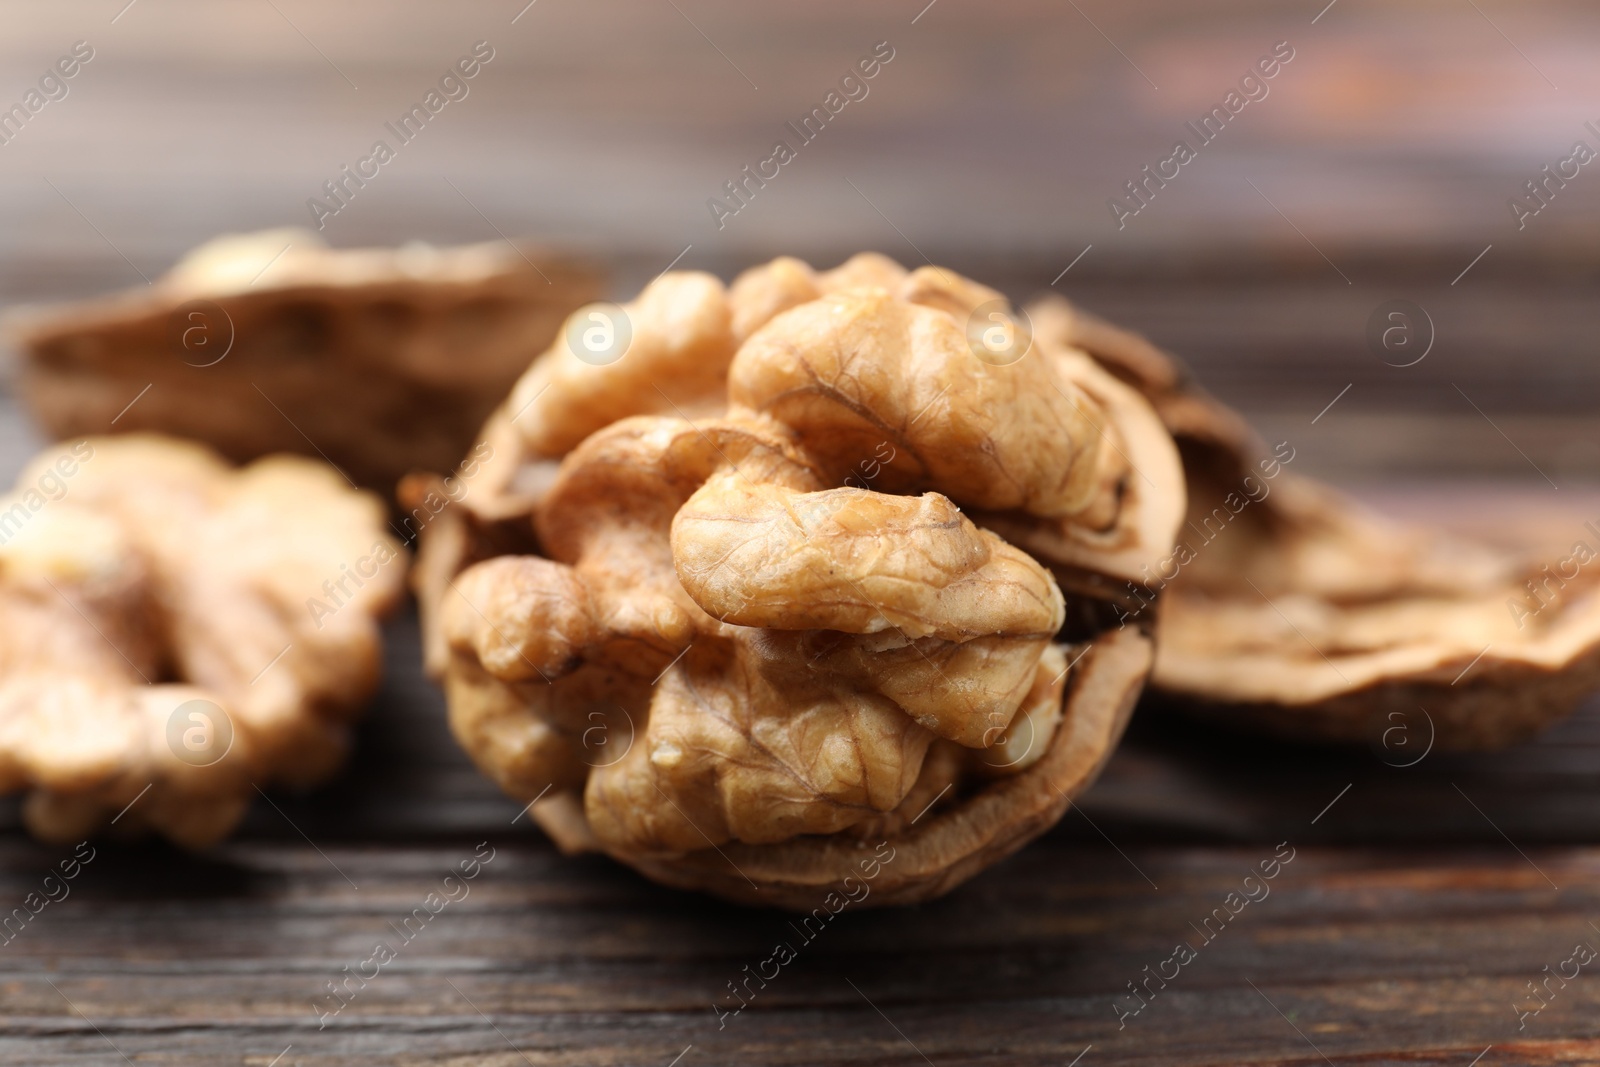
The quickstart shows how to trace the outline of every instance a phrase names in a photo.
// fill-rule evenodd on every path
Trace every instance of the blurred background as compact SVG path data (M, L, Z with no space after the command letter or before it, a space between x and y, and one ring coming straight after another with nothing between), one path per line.
M383 139L395 153L321 228L333 247L526 240L595 258L622 299L670 265L732 275L784 252L827 267L864 248L956 268L1022 302L1051 291L1152 337L1295 456L1294 471L1332 479L1395 511L1498 537L1523 522L1566 544L1600 513L1600 158L1600 23L1600 4L1575 0L767 0L458 0L452 3L284 0L5 0L0 28L0 312L140 287L216 234L319 223L308 204ZM580 1063L816 1062L804 1038L823 1034L843 1063L890 1063L890 1016L942 1063L1063 1063L1111 1023L1108 997L1234 886L1263 841L1309 845L1288 890L1157 1009L1176 1012L1084 1062L1311 1062L1291 1015L1341 1062L1439 1064L1533 1062L1532 1043L1476 1052L1513 1034L1505 1004L1564 954L1596 910L1595 871L1596 827L1600 705L1507 754L1435 755L1414 770L1363 750L1308 750L1144 714L1078 812L1001 872L926 910L847 916L848 927L720 1045L703 1005L767 945L775 920L656 889L600 858L562 860L448 738L440 693L422 676L416 616L404 612L386 629L386 682L344 777L321 792L256 804L238 839L208 856L109 846L75 902L1 966L0 1061L217 1063L402 1062ZM495 879L325 1035L305 1006L484 836L506 845ZM16 356L0 343L0 484L9 484L40 437L16 394ZM8 800L0 803L0 885L13 908L56 858L24 840ZM1540 1024L1546 1063L1584 1055L1557 1035L1594 1032L1596 985L1576 982ZM409 141L390 129L477 45L481 69ZM795 154L742 205L725 188L783 140ZM835 91L834 114L805 142L794 129ZM1396 301L1405 301L1405 348L1381 343ZM870 56L875 76L840 86ZM1568 889L1546 896L1546 868ZM1181 139L1195 156L1167 165Z
M10 106L80 40L94 57L0 149L0 302L34 303L140 285L217 232L315 223L306 202L382 137L398 150L321 232L333 246L492 240L502 234L581 250L608 262L620 297L672 262L726 276L782 252L828 266L861 248L954 266L1023 300L1051 289L1148 334L1189 361L1213 390L1299 450L1303 470L1347 482L1486 477L1542 491L1600 478L1593 409L1600 244L1600 164L1545 186L1546 204L1524 187L1572 157L1576 141L1600 147L1600 8L1570 0L1213 0L1202 5L1171 0L747 4L710 0L607 4L516 0L439 5L289 0L79 0L7 4L0 44L0 105ZM1425 360L1400 368L1368 342L1368 319L1395 298L1421 306L1436 333ZM386 130L481 40L494 57L417 137L403 146ZM881 41L893 56L808 144L790 131ZM708 205L742 169L765 161L782 138L797 156L722 225ZM1273 50L1291 56L1208 145L1191 130ZM1179 138L1199 150L1135 215L1119 218L1107 202L1170 156ZM24 421L4 419L5 435L28 435ZM1518 219L1510 199L1541 208Z

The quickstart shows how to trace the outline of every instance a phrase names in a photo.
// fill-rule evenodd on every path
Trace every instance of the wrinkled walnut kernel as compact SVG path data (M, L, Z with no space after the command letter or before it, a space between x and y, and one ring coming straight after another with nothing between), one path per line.
M235 472L202 446L151 436L90 439L44 452L23 472L17 494L0 502L0 619L9 638L0 652L0 791L31 790L24 811L31 831L48 839L76 839L99 829L126 807L117 829L149 827L190 848L208 845L231 830L255 794L253 783L313 784L334 772L348 746L349 722L376 686L380 655L376 619L396 603L404 574L404 552L384 531L382 507L319 462L276 456ZM59 485L59 496L31 499L23 488ZM215 748L185 749L196 738Z
M488 493L425 538L420 582L457 739L512 794L532 801L551 787L583 793L580 830L571 801L544 797L531 810L565 844L597 846L661 879L784 904L809 899L810 888L704 871L705 853L752 865L802 863L827 882L827 845L889 835L915 854L881 899L915 899L943 891L1052 823L1108 753L1149 662L1149 640L1136 631L1057 640L1069 618L1106 617L1081 579L1103 563L1114 573L1166 550L1183 505L1173 445L1141 398L1088 361L1033 354L1001 366L977 357L967 341L967 316L1000 295L934 267L910 272L871 254L824 273L787 258L744 273L728 290L704 274L663 274L629 305L632 345L617 361L591 365L561 340L535 362L486 434L516 444ZM1020 548L1018 538L1061 547L1061 561ZM1065 597L1052 565L1064 566L1077 591Z

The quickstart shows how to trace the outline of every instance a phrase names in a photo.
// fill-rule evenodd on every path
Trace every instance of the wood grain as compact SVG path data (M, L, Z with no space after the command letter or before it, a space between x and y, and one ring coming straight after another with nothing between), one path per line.
M420 674L416 618L407 610L387 626L387 677L346 774L326 789L255 806L235 840L201 857L149 843L104 843L63 900L46 907L0 950L0 1063L304 1064L672 1064L917 1063L1080 1064L1439 1064L1555 1064L1600 1058L1600 985L1585 971L1518 1029L1527 989L1586 940L1600 946L1600 781L1600 704L1507 754L1459 756L1431 752L1413 767L1388 766L1383 750L1302 748L1220 731L1144 708L1098 783L1047 837L941 901L914 909L848 912L808 943L778 914L741 909L658 887L599 857L562 858L469 763L447 734L440 695ZM1556 494L1503 482L1398 484L1378 470L1363 491L1374 503L1469 531L1554 544L1599 508L1593 495ZM21 907L59 857L22 837L14 801L0 803L0 909ZM482 841L497 851L466 897L445 907L407 942L396 929ZM1196 928L1285 840L1297 856L1210 944ZM1115 1006L1185 939L1199 956L1120 1030ZM795 942L800 955L734 1016L728 986L769 958L778 940ZM397 953L334 1017L326 985L370 959L379 940ZM0 467L15 471L31 447L31 430L0 396Z
M0 193L15 224L0 232L0 302L46 302L140 284L215 232L311 222L305 202L476 39L498 50L471 90L335 219L323 235L339 246L531 236L604 256L624 297L673 260L725 276L784 251L827 265L869 246L916 265L926 255L1022 299L1055 290L1178 351L1216 392L1297 451L1296 469L1345 482L1388 509L1502 539L1558 544L1600 512L1594 308L1600 181L1587 171L1520 231L1505 200L1585 131L1600 15L1579 0L1307 4L1134 2L742 5L725 0L603 4L218 4L14 5L0 39L4 105L77 38L93 42L97 58L13 143L0 147ZM845 912L734 1017L727 987L797 934L785 918L659 888L603 858L561 858L449 739L439 695L420 673L415 617L405 612L387 627L387 677L346 774L324 790L256 804L236 839L200 857L150 843L106 842L76 881L0 949L0 1062L34 1065L674 1064L1317 1065L1461 1067L1600 1062L1600 979L1585 969L1519 1030L1527 987L1600 929L1600 703L1514 751L1389 766L1373 749L1316 750L1260 740L1143 709L1099 782L1049 835L943 900L913 909ZM1278 39L1298 50L1272 91L1122 230L1105 203ZM704 204L878 39L898 50L871 90L721 230ZM325 1027L317 1000L438 888L446 871L485 841L497 851L466 897L443 908ZM1295 860L1122 1029L1113 1005L1182 941L1285 840ZM1372 309L1395 296L1418 301L1435 318L1437 347L1415 368L1384 366L1364 339ZM22 836L14 802L0 802L0 917L37 890L59 854ZM9 481L37 442L0 363L0 481Z
M1429 756L1412 768L1387 767L1375 752L1293 748L1143 712L1100 782L1050 835L944 900L914 909L848 912L807 943L781 914L737 908L655 886L600 857L561 858L468 763L444 730L441 699L418 671L414 616L389 625L388 677L347 776L320 792L257 805L237 839L202 857L147 843L103 843L64 901L48 906L0 951L0 1062L270 1063L293 1064L668 1064L687 1048L682 1064L1068 1063L1090 1045L1085 1064L1464 1064L1492 1045L1482 1064L1579 1062L1600 1054L1600 985L1581 975L1520 1031L1512 1002L1583 939L1600 945L1600 849L1600 791L1593 776L1600 712L1594 707L1535 742L1499 756ZM0 842L0 903L18 907L59 857L22 837L9 805ZM1284 840L1297 851L1269 888L1208 943L1196 928ZM447 905L407 942L397 928L482 841L496 852L465 898ZM1114 1005L1182 940L1199 956L1120 1030ZM729 989L786 939L800 955L735 1015ZM380 940L398 953L332 1017L326 984L370 959Z
M691 1043L690 1063L915 1063L1063 1064L1092 1043L1089 1063L1157 1064L1292 1063L1338 1063L1465 1063L1490 1044L1499 1063L1558 1062L1600 1050L1600 984L1580 976L1519 1034L1512 1000L1577 942L1600 940L1587 923L1599 911L1595 849L1536 850L1529 855L1561 890L1503 846L1452 850L1300 847L1261 901L1248 905L1208 944L1194 929L1273 847L1110 847L1055 833L947 900L906 911L846 913L806 944L781 915L737 909L655 887L604 861L562 859L543 843L501 837L473 889L403 945L390 924L409 914L470 846L326 846L326 859L296 843L233 843L204 859L108 846L80 877L79 889L4 950L5 1021L0 1048L7 1062L56 1063L81 1054L112 1062L111 1043L138 1063L266 1062L292 1044L286 1063L514 1063L551 1063L666 1063ZM399 954L320 1029L315 1002L329 980L369 957L377 940L399 945ZM1114 1004L1181 940L1199 955L1120 1029ZM768 957L777 941L795 943L800 955L735 1015L720 1018L711 1005L736 1006L725 985ZM20 896L50 859L48 852L13 840L4 844L0 892Z

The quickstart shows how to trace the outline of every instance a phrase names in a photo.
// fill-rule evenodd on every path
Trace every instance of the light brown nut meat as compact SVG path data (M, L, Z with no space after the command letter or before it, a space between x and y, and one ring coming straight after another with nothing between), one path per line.
M690 599L674 577L669 525L678 505L709 466L728 459L751 477L782 475L804 485L809 474L767 425L726 422L696 430L675 419L634 419L601 432L570 458L544 509L550 551L574 561L571 569L537 560L494 560L463 573L444 617L453 642L483 664L506 663L498 674L521 679L537 662L541 672L560 674L579 648L594 662L618 663L641 674L671 664L650 705L648 733L625 759L590 776L591 822L600 839L638 850L681 849L711 839L780 840L801 832L830 832L869 812L893 807L911 783L928 736L876 690L867 671L852 679L805 663L792 639L750 640L747 630L723 626ZM1048 574L1027 560L1031 579L1044 603L1026 622L1052 633L1059 614ZM799 719L756 714L802 687L812 692L812 709ZM776 800L782 782L804 782L800 796ZM853 734L816 727L842 717L855 724ZM1002 729L1020 701L1020 692L996 712ZM678 754L718 750L721 760L680 759ZM526 663L499 650L513 643L532 654ZM655 575L635 573L653 555L657 563ZM608 619L609 634L597 633L596 617ZM612 521L595 522L596 509ZM905 745L914 759L904 766Z
M1076 515L1095 501L1101 488L1095 477L1101 440L1093 428L1099 407L1070 380L1059 379L1041 358L994 367L975 358L961 322L946 311L911 303L883 289L846 290L784 313L746 341L729 372L728 394L731 403L767 414L785 424L841 481L887 445L894 456L881 465L881 488L897 493L935 486L966 505L994 510L1017 509L1045 518Z
M485 423L477 444L457 471L455 486L470 485L470 492L459 496L446 494L452 480L419 473L403 482L399 492L409 533L431 526L430 536L420 542L416 582L424 632L424 659L429 674L442 678L450 657L437 616L451 578L464 561L532 547L525 518L555 483L561 457L569 449L558 442L573 437L572 411L582 411L586 433L631 415L661 411L693 419L726 414L725 372L738 345L775 315L824 294L859 287L897 288L908 275L902 266L882 255L862 252L834 270L818 272L797 259L783 257L743 272L725 293L725 310L690 302L715 338L723 337L721 322L729 323L724 348L680 331L673 337L663 336L648 315L642 325L646 340L627 357L635 361L682 361L682 348L694 348L717 373L656 374L644 389L637 374L603 371L603 364L577 359L566 328L527 370L510 398ZM705 275L668 275L661 279L672 292L718 292L721 285ZM568 319L582 346L584 329L600 326L589 313L614 308L585 308ZM622 307L630 336L635 331L628 309L642 306L642 297ZM686 312L674 312L680 323Z
M930 732L968 748L985 749L997 745L1027 701L1040 664L1049 654L1048 638L989 635L956 642L926 637L879 650L859 641L840 641L835 634L817 634L810 643L823 648L808 658L817 666L861 687L869 687L890 698L907 715Z
M743 273L728 290L713 276L699 272L673 272L656 277L634 300L622 305L588 305L573 312L552 344L520 378L506 403L522 444L517 460L507 459L506 478L514 478L517 465L563 455L591 433L616 420L633 415L669 412L688 417L721 414L728 405L725 386L729 361L749 335L782 312L827 293L865 285L900 285L905 270L884 257L864 253L833 271L819 273L797 259L786 256Z
M33 310L14 316L11 329L23 354L21 393L42 424L58 439L100 432L114 422L118 432L160 432L205 441L237 463L282 451L324 457L386 496L407 471L446 469L460 457L477 429L535 353L547 346L567 312L599 295L599 271L572 258L513 248L504 241L450 249L414 243L398 249L329 250L315 232L288 229L221 237L194 250L151 286L83 303Z
M616 312L594 305L574 311L553 345L518 382L509 401L528 452L540 456L561 456L597 429L623 416L672 410L674 405L698 407L702 398L718 389L735 346L723 283L707 273L666 273L650 283L638 298Z
M707 640L691 649L655 686L645 733L622 761L591 773L584 800L591 827L604 846L622 851L673 854L737 840L758 844L784 841L799 834L829 833L897 805L914 782L931 736L886 698L806 669L791 643L755 631Z
M860 253L832 271L817 272L801 260L785 256L743 272L730 287L729 299L735 338L740 343L778 314L827 294L850 289L869 288L898 290L908 273L896 262L876 253Z
M910 639L932 636L958 641L993 635L1053 635L1063 621L1060 594L1042 566L996 537L975 527L948 498L934 492L911 498L845 487L808 493L771 485L751 485L739 471L728 469L713 476L685 504L674 519L672 541L676 574L688 594L709 614L737 625L790 629L828 629L864 635L892 630Z
M1148 343L1057 299L1029 309L1040 342L1062 359L1087 353L1148 397L1178 441L1188 478L1189 513L1173 552L1154 566L1156 583L1165 585L1153 688L1164 701L1208 718L1294 738L1373 743L1385 760L1404 762L1437 748L1498 748L1521 740L1568 713L1600 684L1600 573L1579 564L1552 582L1540 563L1578 557L1569 545L1533 564L1513 553L1386 520L1332 489L1290 470L1292 441L1269 448L1231 411L1203 392L1177 362Z
M479 442L463 467L472 473L473 493L466 507L444 517L448 525L470 512L470 521L495 523L509 516L525 514L553 484L559 459L582 437L614 421L633 415L662 412L697 418L727 413L726 370L739 344L777 314L831 292L860 287L895 288L906 278L906 270L884 256L863 252L832 271L819 272L788 256L743 272L727 290L710 275L693 272L665 274L627 305L588 305L574 312L550 346L529 366L508 399L485 424ZM401 490L402 501L413 510L439 483L420 478ZM430 647L430 670L442 670L442 648ZM612 367L625 358L629 367Z
M33 832L49 838L82 837L117 817L118 830L151 828L186 846L204 847L227 833L242 815L259 783L311 784L334 771L348 744L349 721L376 687L379 657L378 617L395 605L404 579L404 552L384 531L382 507L321 464L297 458L272 458L235 472L202 446L143 435L86 439L45 451L22 472L16 493L0 503L0 622L9 636L0 651L0 789L31 791L24 811Z
M1182 478L1171 442L1142 399L1092 365L1024 351L1016 359L979 358L968 338L969 318L1000 296L941 270L906 271L879 256L861 256L828 273L787 258L747 272L726 292L704 277L664 275L631 307L637 349L602 367L543 356L528 373L520 452L491 500L468 501L454 523L424 533L431 620L456 735L477 761L567 847L598 847L662 880L752 900L808 907L854 870L873 841L912 860L881 878L876 904L940 894L1048 826L1093 775L1116 739L1152 657L1144 624L1117 629L1113 621L1119 571L1166 549L1182 509ZM714 388L698 392L695 421L661 400L691 351L722 354ZM1074 550L1057 571L984 527L991 522ZM1132 455L1151 477L1149 491L1133 489ZM557 471L526 476L564 451ZM517 521L532 527L512 554Z

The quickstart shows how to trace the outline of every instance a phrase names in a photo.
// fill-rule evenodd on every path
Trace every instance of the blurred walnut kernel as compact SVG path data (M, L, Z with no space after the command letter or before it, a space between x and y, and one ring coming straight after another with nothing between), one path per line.
M146 435L88 438L52 447L34 459L11 494L0 498L0 707L0 792L27 791L23 817L34 835L73 842L113 824L118 832L153 830L188 848L210 845L233 829L261 785L313 785L335 772L348 747L351 722L376 688L381 655L377 620L395 605L403 587L406 552L385 531L384 508L376 498L352 490L331 467L300 457L276 455L235 471L201 445Z

